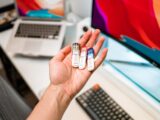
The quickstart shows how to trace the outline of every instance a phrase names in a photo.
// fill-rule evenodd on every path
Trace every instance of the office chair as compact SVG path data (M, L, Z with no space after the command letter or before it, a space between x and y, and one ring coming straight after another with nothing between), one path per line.
M32 109L26 104L20 96L22 93L21 89L20 89L23 82L24 82L21 77L18 73L14 66L12 64L8 57L4 52L1 46L0 47L0 58L4 68L4 70L8 79L7 80L5 79L0 75L0 120L25 120L30 113ZM21 93L19 94L17 93Z
M25 120L30 113L31 111L31 109L23 100L10 85L9 83L0 76L0 120Z

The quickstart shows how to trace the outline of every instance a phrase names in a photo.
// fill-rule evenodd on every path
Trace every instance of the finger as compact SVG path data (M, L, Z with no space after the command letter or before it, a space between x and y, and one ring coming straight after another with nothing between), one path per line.
M98 41L94 47L94 49L95 57L96 57L102 46L105 39L104 37L100 37Z
M97 69L99 67L106 57L108 50L106 47L102 52L99 58L96 60L95 65L95 69Z
M92 35L90 39L86 45L88 47L93 47L94 44L98 37L100 33L100 31L101 30L97 29L92 33Z
M79 42L82 48L86 43L87 43L90 38L92 34L92 31L90 30L88 30L83 36L80 40Z
M59 51L57 55L54 57L54 60L63 61L67 55L71 52L71 46L69 45L63 48L63 49Z

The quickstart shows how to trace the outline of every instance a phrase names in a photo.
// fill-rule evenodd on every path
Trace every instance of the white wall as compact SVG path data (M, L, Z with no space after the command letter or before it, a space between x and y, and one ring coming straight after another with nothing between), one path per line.
M92 10L92 0L70 0L73 12L80 16L80 17L84 17L82 18L87 17L91 16L91 10L92 12L91 8Z
M7 5L13 3L13 0L0 0L0 7L2 7Z

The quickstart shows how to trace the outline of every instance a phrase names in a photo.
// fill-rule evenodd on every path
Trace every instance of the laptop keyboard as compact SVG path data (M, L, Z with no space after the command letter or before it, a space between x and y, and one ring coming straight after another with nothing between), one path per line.
M76 100L80 105L88 114L93 120L133 120L133 118L132 118L111 98L98 84L97 84L85 92L81 95L76 98Z
M21 25L20 23L17 31L15 37L23 37L32 38L36 38L51 39L58 39L61 26L62 25L50 25L46 24L48 25L42 24L27 24L21 23Z

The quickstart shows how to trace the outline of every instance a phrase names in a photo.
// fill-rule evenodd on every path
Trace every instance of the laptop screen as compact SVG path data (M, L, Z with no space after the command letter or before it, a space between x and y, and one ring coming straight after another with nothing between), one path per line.
M63 19L64 17L64 0L16 0L17 7L19 15L22 17L38 18L49 19Z

